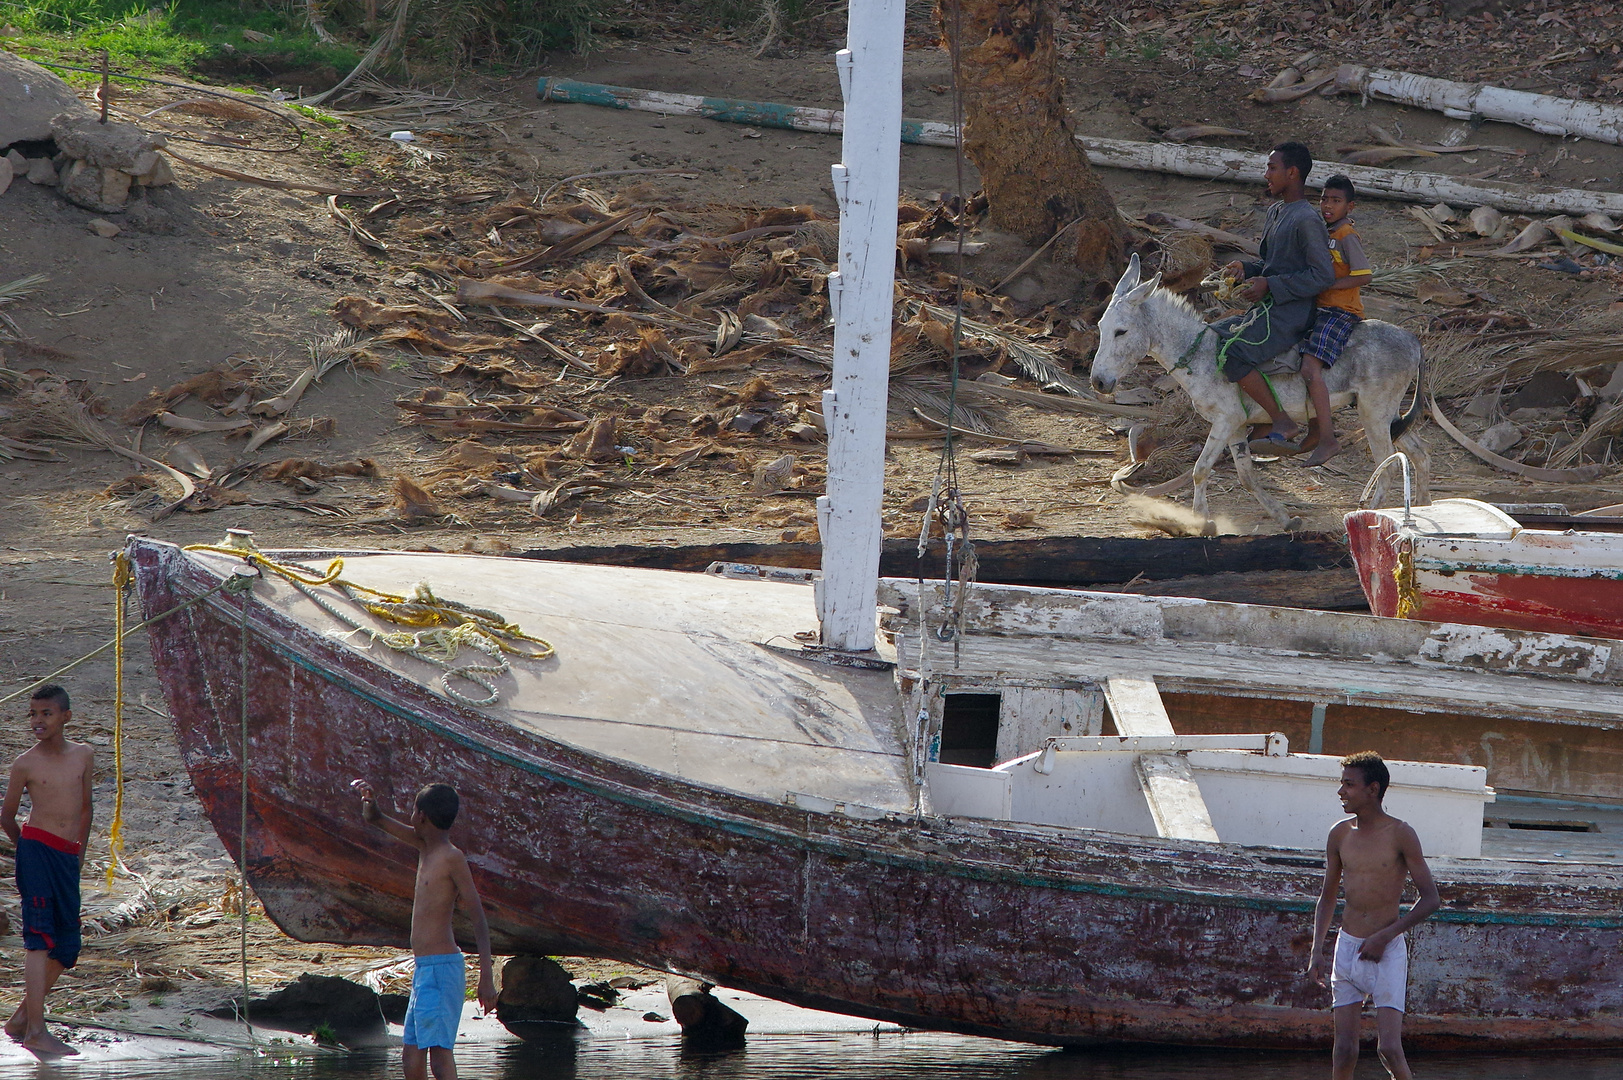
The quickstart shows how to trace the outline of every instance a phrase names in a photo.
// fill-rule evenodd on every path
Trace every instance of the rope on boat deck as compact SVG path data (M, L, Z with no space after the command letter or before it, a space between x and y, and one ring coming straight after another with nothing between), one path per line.
M449 697L471 706L490 706L501 698L495 680L511 671L508 654L530 659L547 659L556 654L552 644L528 633L496 611L441 598L425 583L418 583L410 597L386 592L343 579L344 559L336 556L323 572L297 563L281 563L259 550L248 537L234 535L226 545L189 545L185 550L225 554L244 560L263 571L276 574L328 614L356 632L395 651L410 655L442 669L441 688ZM362 623L314 590L328 586L377 619L418 630L386 632ZM483 698L466 695L452 685L453 678L473 683L485 691ZM456 658L465 646L485 655L490 662L457 663ZM537 647L528 650L517 647L515 642L527 642Z

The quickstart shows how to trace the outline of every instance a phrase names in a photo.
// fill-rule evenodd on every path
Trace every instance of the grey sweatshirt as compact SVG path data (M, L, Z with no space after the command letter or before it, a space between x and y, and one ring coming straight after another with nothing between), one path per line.
M1228 349L1225 373L1233 380L1296 344L1311 329L1315 315L1315 298L1336 280L1327 229L1317 208L1308 199L1276 203L1268 209L1259 259L1242 263L1246 278L1261 276L1267 279L1272 306L1266 318L1257 318ZM1224 342L1244 316L1236 316L1214 324Z

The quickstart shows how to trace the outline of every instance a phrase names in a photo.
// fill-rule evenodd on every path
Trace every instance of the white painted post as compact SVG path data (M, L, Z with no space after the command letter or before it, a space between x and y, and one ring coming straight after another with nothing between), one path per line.
M830 301L835 322L832 389L823 397L828 440L828 494L818 499L823 578L819 599L822 644L835 649L866 652L875 646L876 588L881 540L886 411L893 298L901 125L901 85L905 0L857 0L849 5L848 47L835 56L845 103L842 162L833 166L834 187L840 210L838 269L829 277Z

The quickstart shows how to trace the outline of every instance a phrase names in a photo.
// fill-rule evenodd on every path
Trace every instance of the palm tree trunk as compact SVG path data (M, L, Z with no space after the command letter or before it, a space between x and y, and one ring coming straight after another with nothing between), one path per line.
M1063 79L1058 75L1054 25L1056 0L939 0L937 15L949 49L958 31L959 75L964 111L966 156L980 171L993 225L1036 245L1047 241L1059 229L1076 222L1064 244L1070 246L1077 269L1096 282L1112 285L1122 270L1130 236L1110 194L1091 167L1074 134L1063 103Z

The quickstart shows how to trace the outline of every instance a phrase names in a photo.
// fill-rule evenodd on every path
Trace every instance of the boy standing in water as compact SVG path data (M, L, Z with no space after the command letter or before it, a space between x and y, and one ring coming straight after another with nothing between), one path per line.
M1328 231L1330 249L1336 280L1317 297L1317 317L1303 346L1301 371L1313 407L1316 445L1304 464L1311 466L1323 464L1343 449L1334 433L1330 399L1324 373L1334 365L1364 314L1359 289L1370 280L1373 271L1349 216L1354 202L1354 187L1349 177L1336 174L1325 181L1319 206Z
M1324 884L1316 906L1312 954L1305 974L1322 981L1322 946L1336 907L1338 889L1344 889L1345 899L1342 926L1337 935L1330 981L1334 1022L1333 1080L1353 1080L1359 1052L1359 1029L1363 1003L1372 997L1376 1010L1379 1057L1394 1080L1411 1080L1401 1041L1407 977L1406 932L1440 908L1438 893L1413 827L1385 813L1382 803L1389 784L1389 770L1379 754L1366 750L1344 758L1339 795L1344 810L1353 816L1336 824L1329 833ZM1412 880L1419 896L1409 913L1402 914L1400 904L1406 880Z
M487 1012L494 1008L496 1000L488 926L464 853L449 842L448 832L459 810L459 794L447 784L430 784L419 790L409 823L381 813L369 783L357 779L351 786L361 798L362 819L379 826L390 835L417 848L419 854L413 901L411 940L415 964L403 1039L403 1061L406 1080L426 1080L431 1067L435 1080L454 1080L457 1074L453 1050L462 1012L466 985L465 962L452 930L452 915L458 901L473 919L476 943L480 953L479 1003Z
M74 966L80 949L80 858L88 840L92 821L93 753L90 746L65 739L64 728L72 718L68 693L58 685L46 685L34 690L30 704L30 726L37 743L12 763L0 816L0 825L16 847L16 878L22 905L22 925L25 953L23 1002L5 1026L7 1034L37 1054L53 1056L79 1053L45 1028L44 998L63 971ZM18 826L16 815L25 792L31 803L28 823Z

